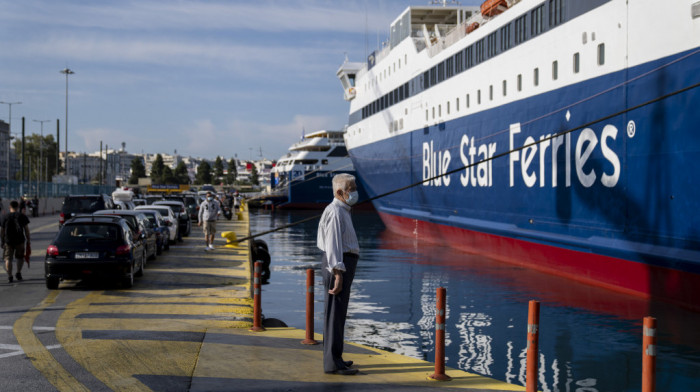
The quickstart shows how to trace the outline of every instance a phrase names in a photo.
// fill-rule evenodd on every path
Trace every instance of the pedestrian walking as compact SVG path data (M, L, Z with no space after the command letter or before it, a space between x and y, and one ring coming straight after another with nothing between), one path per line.
M13 276L12 259L16 259L17 268L16 277L18 281L23 280L21 272L24 261L25 249L30 243L29 219L19 211L19 203L13 200L10 203L9 213L0 219L0 237L2 242L3 254L3 259L5 263L5 270L7 271L9 284L13 282Z
M345 375L355 375L359 370L351 368L352 361L343 361L344 330L350 296L350 290L359 258L359 246L350 215L351 206L357 202L358 195L354 176L344 173L333 176L332 183L334 199L325 209L319 223L317 238L317 247L323 251L322 271L325 291L324 329L323 340L323 362L324 372Z
M200 205L198 217L198 226L203 226L205 237L206 246L205 251L214 250L213 241L214 243L214 236L216 232L216 221L219 214L220 214L221 208L218 201L214 199L212 192L206 192L206 199Z

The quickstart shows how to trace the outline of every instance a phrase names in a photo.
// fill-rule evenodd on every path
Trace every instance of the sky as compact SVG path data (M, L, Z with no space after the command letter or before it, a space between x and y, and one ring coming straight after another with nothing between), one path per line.
M305 133L321 129L342 129L347 121L349 107L335 73L348 55L349 61L361 61L387 37L390 23L409 5L427 5L427 0L408 1L398 0L293 0L277 1L99 0L0 0L0 101L23 103L12 107L12 133L21 133L21 118L25 117L26 134L40 133L40 123L32 120L52 120L43 124L45 133L56 134L56 119L60 120L61 150L65 149L66 76L58 72L66 67L76 72L68 78L68 150L79 152L99 152L100 142L112 148L126 142L126 150L132 153L166 153L212 159L216 157L252 159L277 159ZM8 105L0 105L0 120L8 121ZM462 5L473 5L478 2L467 0Z

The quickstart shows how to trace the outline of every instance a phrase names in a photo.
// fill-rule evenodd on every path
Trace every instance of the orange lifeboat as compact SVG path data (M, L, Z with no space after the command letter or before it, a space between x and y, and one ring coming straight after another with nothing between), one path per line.
M477 22L472 22L466 29L466 33L468 34L472 32L478 28L479 27L479 23Z
M498 15L508 9L508 5L506 0L486 0L480 7L481 14L487 17L492 17Z

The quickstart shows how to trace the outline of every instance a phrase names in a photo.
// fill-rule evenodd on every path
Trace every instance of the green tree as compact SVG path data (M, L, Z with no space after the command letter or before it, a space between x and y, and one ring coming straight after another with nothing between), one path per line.
M143 163L142 158L134 157L131 162L131 175L128 181L129 184L137 184L139 178L146 177L146 172L145 167Z
M51 181L52 176L58 173L61 168L56 169L56 163L57 145L53 135L49 134L42 138L39 134L25 135L25 147L24 156L28 178L35 181L41 174L41 179L45 177L47 181ZM22 142L20 137L14 140L14 148L17 155L18 159L22 159ZM38 165L40 158L44 160ZM19 171L16 177L19 180ZM41 168L41 173L39 173L39 165ZM31 166L31 172L28 171Z
M152 164L152 167L150 175L153 184L157 184L162 182L163 178L164 166L165 168L161 154L157 154Z
M177 178L171 168L167 166L164 166L161 178L161 183L164 184L178 184Z
M233 158L228 161L227 170L228 171L227 176L227 184L232 184L235 182L237 175L237 167L236 162Z
M197 168L197 172L196 176L195 183L199 185L212 183L212 170L210 165L207 161L203 161Z
M190 180L187 167L185 163L181 160L176 167L174 173L175 176L178 184L182 184L185 185L190 183Z
M259 185L259 182L257 169L254 163L253 162L251 169L251 183L254 185Z
M214 173L216 182L218 183L223 180L224 169L222 157L218 156L217 157L214 164Z

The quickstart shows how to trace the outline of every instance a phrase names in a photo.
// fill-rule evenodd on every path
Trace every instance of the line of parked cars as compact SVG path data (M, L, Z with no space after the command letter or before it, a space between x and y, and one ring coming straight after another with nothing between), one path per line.
M98 195L72 195L65 198L59 220L59 232L47 248L45 263L45 276L47 289L57 289L60 281L68 279L105 278L118 280L127 288L133 286L134 278L142 275L148 260L153 260L164 251L169 250L170 245L190 234L192 224L186 198L167 197L149 198L145 204L136 206L132 200L120 199L118 204L106 194Z

